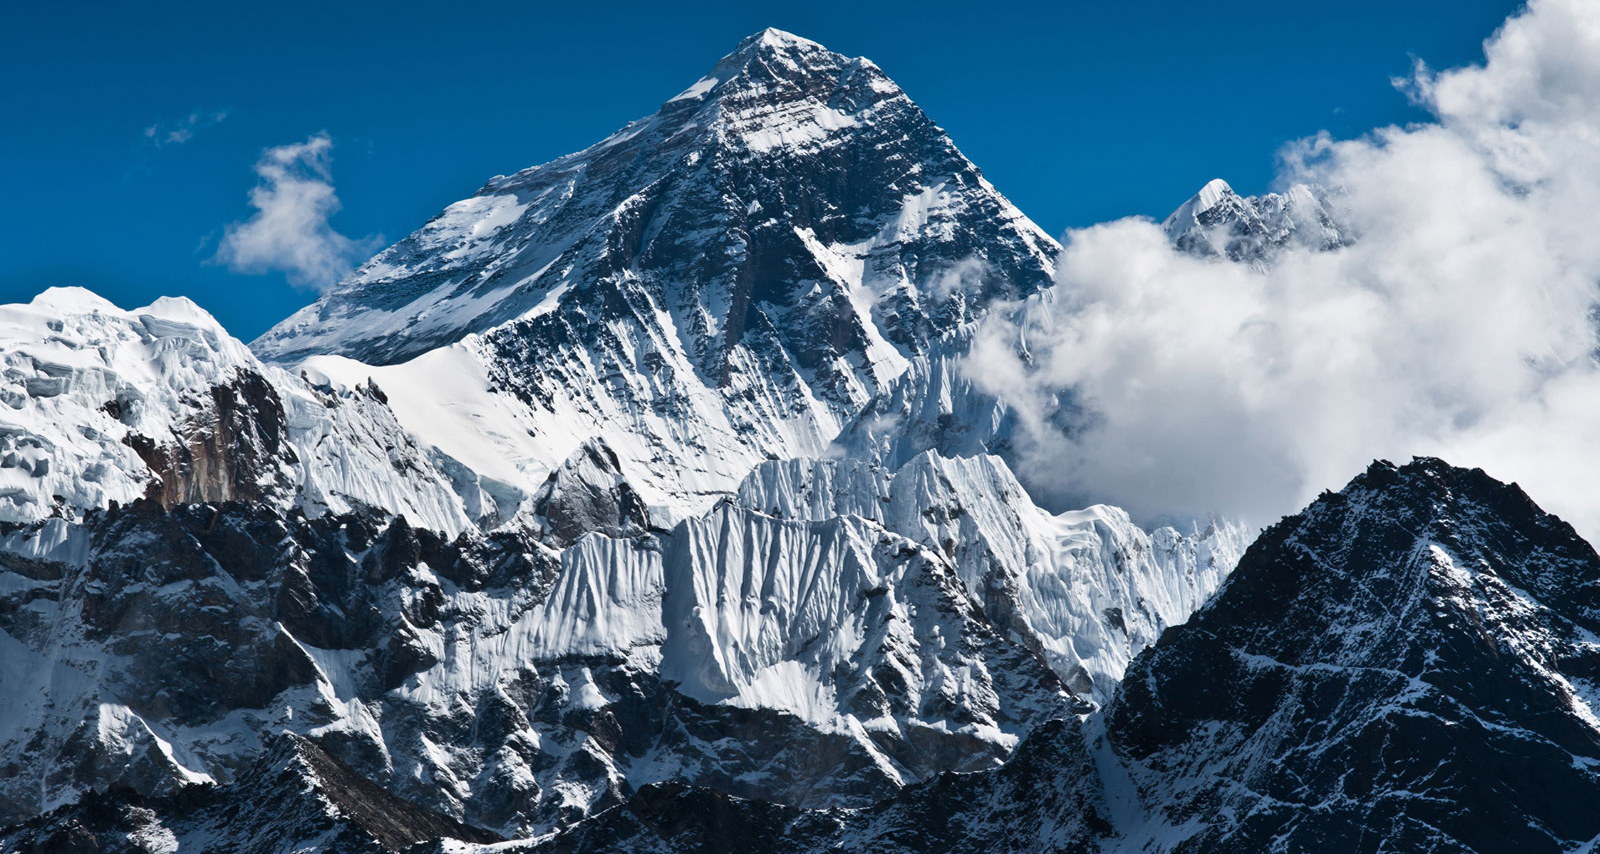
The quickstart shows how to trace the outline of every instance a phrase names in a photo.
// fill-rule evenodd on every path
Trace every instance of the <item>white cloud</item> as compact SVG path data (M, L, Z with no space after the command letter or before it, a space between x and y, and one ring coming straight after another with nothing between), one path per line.
M237 272L256 274L281 270L292 284L322 289L332 285L383 245L381 234L354 240L334 230L329 221L341 206L331 182L331 139L326 133L318 133L303 142L268 148L254 167L262 182L249 192L250 205L257 210L248 220L227 225L213 260Z
M195 110L178 122L153 124L144 128L143 135L148 144L158 149L172 145L177 145L189 142L197 132L221 123L228 117L228 110L205 111Z
M1025 321L995 319L985 327L971 356L975 381L1010 402L1030 427L1024 445L1029 469L1054 472L1063 495L1119 503L1146 519L1223 511L1263 524L1294 510L1324 488L1338 488L1373 458L1433 454L1520 483L1540 502L1593 538L1600 534L1600 371L1596 367L1595 305L1600 274L1600 155L1600 5L1590 0L1534 0L1485 43L1486 63L1439 73L1420 65L1404 89L1435 116L1434 121L1339 142L1322 134L1283 151L1282 181L1314 181L1343 190L1340 205L1360 238L1337 252L1289 249L1269 269L1198 259L1173 251L1154 222L1132 218L1068 234L1054 298L1038 301ZM1066 387L1089 414L1062 431L1055 396ZM1016 355L1025 339L1030 358Z
M929 291L939 301L947 299L957 292L971 296L982 289L985 279L991 272L991 266L983 259L973 254L962 259L941 272L933 278L929 285Z

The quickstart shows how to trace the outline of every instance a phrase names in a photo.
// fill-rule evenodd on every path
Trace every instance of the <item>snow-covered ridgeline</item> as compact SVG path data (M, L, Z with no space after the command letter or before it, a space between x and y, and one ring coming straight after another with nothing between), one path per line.
M262 500L283 509L298 506L313 512L371 507L405 514L419 525L453 533L470 524L459 498L369 386L341 391L318 389L280 369L264 365L192 301L165 297L149 306L126 311L81 288L53 288L26 304L0 306L0 357L5 361L0 396L0 521L25 521L53 516L74 518L91 509L150 495L164 501Z

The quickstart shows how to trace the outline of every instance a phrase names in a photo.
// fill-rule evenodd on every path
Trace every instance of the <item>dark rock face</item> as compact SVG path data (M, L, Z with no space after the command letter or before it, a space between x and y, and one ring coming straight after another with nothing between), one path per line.
M1399 467L1379 462L1349 485L1269 530L1253 545L1214 602L1135 661L1106 717L1111 742L1152 789L1158 816L1175 826L1194 820L1200 827L1175 850L1560 851L1600 835L1600 733L1594 714L1596 665L1600 663L1600 557L1566 524L1542 511L1518 489L1432 459Z
M645 533L650 527L647 506L623 474L617 454L601 440L595 439L585 443L559 468L551 473L546 483L532 499L533 515L540 521L541 533L546 542L557 548L569 547L585 534L593 531L612 537L628 537Z
M70 800L79 792L122 784L149 796L169 793L193 778L181 765L208 767L213 778L226 783L256 760L260 732L309 727L332 720L335 710L314 686L326 680L308 649L353 650L367 665L356 679L362 693L380 694L437 661L417 633L439 623L442 583L469 589L519 587L539 596L553 571L546 554L511 535L465 537L453 543L407 525L402 517L387 525L359 514L309 520L283 517L261 504L179 505L170 510L143 498L131 506L95 515L71 536L85 538L83 564L19 560L0 554L0 577L26 580L0 593L0 627L19 647L7 651L20 667L27 651L61 672L37 701L17 704L8 723L11 753L0 767L0 821L35 815L44 802ZM387 767L382 744L335 733L328 743L375 774ZM199 741L200 754L176 759L157 734L175 730L220 731ZM416 583L410 576L423 564L436 567L432 583ZM271 722L286 706L299 706L300 719Z
M549 854L584 854L603 851L716 852L767 851L777 854L808 852L893 852L899 854L982 854L988 852L1041 851L1083 854L1097 851L1112 829L1081 722L1057 720L1044 724L1017 749L1014 759L995 771L972 774L948 774L909 788L865 811L805 810L736 798L711 789L674 783L645 787L622 804L543 841L514 849Z
M213 386L204 414L176 428L171 436L155 438L131 433L125 440L155 475L145 495L169 508L179 504L232 501L265 501L292 492L293 487L281 466L298 462L286 439L287 429L283 405L275 389L264 377L252 371L239 371L229 383ZM107 413L120 418L121 407L114 400L106 404Z
M738 854L759 851L781 854L805 851L812 840L833 838L845 825L845 813L832 811L808 811L757 801L742 800L710 789L687 786L678 782L647 785L624 803L541 844L516 849L544 854L575 854L598 851L626 851L641 854L676 854L689 851L705 854Z

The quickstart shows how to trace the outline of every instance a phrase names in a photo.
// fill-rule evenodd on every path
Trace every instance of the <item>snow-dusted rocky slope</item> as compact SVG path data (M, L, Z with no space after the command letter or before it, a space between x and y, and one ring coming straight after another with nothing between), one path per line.
M601 435L628 466L646 500L681 515L702 512L763 459L818 455L856 413L938 335L977 316L993 299L1025 296L1050 284L1057 245L995 190L944 134L876 65L770 29L747 40L686 91L592 148L491 182L367 264L321 299L254 342L258 354L285 364L303 365L351 385L375 376L407 428L511 494L526 498L586 438Z
M1147 536L1111 507L1054 517L1034 507L999 458L919 456L891 476L859 462L794 461L761 465L732 499L669 530L639 531L623 497L630 491L603 447L587 446L562 471L572 482L551 496L584 496L546 514L632 535L583 534L559 551L526 533L467 534L452 543L406 524L349 516L292 521L261 505L180 505L169 512L147 500L79 524L55 519L10 533L0 575L7 683L25 688L0 702L0 747L15 759L0 775L13 820L71 801L88 788L114 782L159 795L184 782L229 781L248 768L274 731L300 732L401 796L510 836L556 827L621 800L646 783L681 778L737 795L805 806L862 806L942 770L976 770L999 763L1026 732L1044 721L1081 712L1108 694L1129 657L1200 602L1231 565L1238 534L1223 528L1187 538L1168 528Z
M1600 649L1600 556L1567 525L1540 510L1519 488L1437 460L1420 459L1403 466L1377 462L1347 486L1274 526L1252 545L1220 592L1187 623L1170 629L1135 660L1110 703L1092 714L1043 722L999 768L918 782L865 809L808 809L733 796L721 786L696 786L679 779L642 785L620 802L545 837L484 847L449 825L436 828L441 850L674 854L687 851L854 852L1072 852L1357 851L1560 853L1587 850L1600 831L1600 722L1593 710ZM151 851L150 841L206 833L238 839L262 825L255 776L196 793L194 800L234 807L199 814L170 798L151 801L125 794L91 799L3 833L0 844L19 851L89 834L104 851ZM339 832L359 841L374 823L370 811L318 818L293 838ZM320 771L305 788L336 804L351 800ZM795 493L790 508L827 508L816 489ZM395 818L446 821L391 805ZM792 480L795 473L773 470L762 481ZM832 484L857 482L855 474L834 472Z
M1188 623L1170 629L1134 663L1108 707L1086 718L1042 725L994 772L939 777L864 811L799 811L679 785L650 787L615 809L519 850L575 854L615 850L673 852L715 847L778 852L1197 852L1270 851L1561 852L1589 850L1600 831L1600 720L1594 715L1596 662L1600 660L1600 558L1565 522L1542 512L1519 488L1428 458L1400 466L1377 462L1339 493L1330 493L1262 534L1217 596Z
M380 854L447 839L479 844L496 842L496 836L396 798L308 740L289 735L276 738L258 761L228 787L194 786L164 796L148 797L126 788L90 793L80 803L0 832L0 848L9 851L67 854L129 851L145 854L197 851L213 854L277 854L290 851Z

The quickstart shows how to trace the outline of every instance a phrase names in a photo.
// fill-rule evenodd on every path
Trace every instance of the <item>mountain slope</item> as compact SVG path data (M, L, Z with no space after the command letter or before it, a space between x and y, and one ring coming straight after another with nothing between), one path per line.
M857 411L940 333L979 315L993 299L1023 297L1050 284L1057 244L1005 200L918 107L869 60L846 58L792 35L769 29L744 41L700 81L650 115L587 150L490 182L475 196L451 207L252 345L264 358L302 365L352 386L372 376L393 395L402 424L509 495L525 497L586 438L600 435L631 469L648 503L669 507L675 516L702 512L761 459L818 455Z
M76 523L56 519L11 531L0 546L0 619L8 682L25 688L0 700L0 746L14 759L0 770L7 819L27 818L113 782L156 796L194 782L232 782L279 730L301 733L398 795L510 836L563 826L655 782L683 778L736 795L809 807L863 806L946 769L977 770L999 764L1028 730L1104 699L1131 655L1210 592L1231 562L1228 531L1192 540L1167 529L1150 538L1109 507L1056 518L1034 508L1000 459L919 457L890 477L847 462L770 462L751 475L738 497L668 529L645 529L628 513L626 477L601 447L589 447L562 471L541 516L613 530L567 538L568 522L546 529L562 550L510 529L486 536L471 528L452 542L396 519L356 515L284 518L266 505L160 505L147 500Z
M1216 599L1135 663L1106 719L1110 741L1153 806L1151 819L1186 832L1170 850L1561 851L1600 835L1600 727L1594 683L1600 664L1600 558L1568 525L1542 511L1517 488L1431 459L1402 465L1376 464L1346 488L1269 530L1253 545Z
M280 851L401 852L418 844L450 839L473 843L497 842L496 837L394 797L306 739L285 734L234 784L193 786L162 798L144 798L130 788L91 793L81 802L0 832L0 848L22 854L112 852L204 851L234 854L273 854Z

